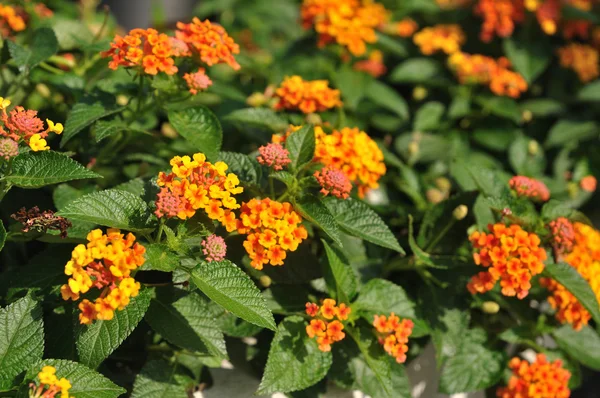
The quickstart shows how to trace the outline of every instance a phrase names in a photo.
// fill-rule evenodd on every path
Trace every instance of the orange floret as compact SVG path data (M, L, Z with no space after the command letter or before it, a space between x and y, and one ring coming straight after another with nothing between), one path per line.
M284 79L279 88L276 89L275 96L278 100L274 108L278 109L299 110L306 114L317 112L322 112L326 110L341 106L340 94L339 90L331 89L327 80L304 81L300 76L292 76Z
M561 66L573 70L582 82L589 82L599 77L600 73L598 65L599 59L599 53L597 49L589 45L573 43L558 49L558 53Z
M44 366L38 374L39 383L31 382L29 385L29 398L54 398L60 396L60 398L70 398L69 391L72 386L68 379L63 377L59 379L56 375L56 368L52 366Z
M9 36L14 32L19 32L24 30L26 26L24 19L18 14L16 9L9 5L4 5L0 4L0 34L5 37Z
M383 345L385 351L390 355L394 357L398 363L404 363L407 358L406 353L408 350L408 341L413 329L414 325L413 321L409 319L401 319L393 313L390 313L389 318L384 315L375 315L374 318L373 325L377 332L379 343Z
M447 54L451 54L460 51L461 46L465 43L466 38L464 33L459 25L436 25L436 26L425 28L414 35L413 40L416 45L419 46L421 52L426 55L431 55L437 52L441 51Z
M496 35L500 37L507 37L511 36L515 28L515 24L523 21L525 16L523 2L522 0L479 0L475 8L475 13L484 19L480 36L481 40L487 42L491 41Z
M473 276L467 287L472 294L479 293L484 293L492 289L498 280L500 280L502 294L508 296L517 296L520 300L527 296L531 287L530 281L532 277L541 273L544 268L544 262L547 256L545 251L540 245L540 239L536 234L525 231L517 224L507 226L501 223L487 226L491 233L475 231L469 238L475 250L473 257L476 265L486 267L488 270Z
M570 372L563 368L562 360L556 360L550 363L544 354L537 354L536 359L532 364L515 356L510 362L509 367L513 373L506 387L502 387L497 390L497 398L566 398L570 397L570 391L568 387L568 383L571 376Z
M329 298L324 300L321 307L314 303L310 302L306 303L306 313L313 318L310 323L306 328L307 335L311 338L316 338L320 351L327 352L331 350L331 344L342 340L345 336L344 330L344 324L340 321L346 321L351 311L350 307L347 307L344 303L340 303L338 307L335 300Z

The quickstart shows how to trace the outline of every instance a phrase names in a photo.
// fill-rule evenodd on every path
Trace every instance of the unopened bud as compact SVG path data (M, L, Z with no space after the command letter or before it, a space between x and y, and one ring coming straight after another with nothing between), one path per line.
M416 86L413 90L413 99L417 101L420 101L426 98L428 94L428 90L425 87L421 86Z
M431 188L426 191L426 197L429 203L435 204L439 203L445 199L446 195L439 190L435 188Z
M487 301L483 303L481 308L484 313L489 314L495 314L499 312L500 308L499 304L493 301Z
M121 94L116 97L116 101L118 105L123 106L127 105L129 102L129 98L126 96Z
M533 118L533 113L529 110L524 110L522 113L522 117L523 121L527 123L530 122Z
M453 215L456 220L463 220L468 214L468 207L465 205L458 205L453 211Z
M163 125L161 127L161 132L165 137L172 138L176 138L178 135L176 131L172 126L170 123L163 123Z
M416 141L411 141L408 146L408 152L409 156L416 156L419 152L419 143Z
M264 287L266 288L270 286L272 282L272 280L269 276L265 275L264 275L259 278L259 280L260 284Z
M445 177L440 177L435 180L435 185L443 192L449 192L451 189L451 183L449 179Z
M247 98L246 103L250 106L254 107L258 107L262 106L266 103L268 99L264 94L259 92L256 92L252 94Z
M569 182L567 186L567 191L571 199L575 198L578 195L579 191L579 187L577 183L573 182Z
M528 151L530 155L534 156L538 154L539 150L539 143L535 140L530 140L528 144Z
M306 122L310 124L316 125L320 125L323 123L321 118L319 114L313 113L306 115Z
M36 89L37 91L42 97L46 98L50 97L51 93L51 92L48 86L42 83L36 85Z

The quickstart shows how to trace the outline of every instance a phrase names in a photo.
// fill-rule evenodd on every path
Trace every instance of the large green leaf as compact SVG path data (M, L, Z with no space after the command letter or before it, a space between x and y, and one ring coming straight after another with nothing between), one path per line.
M588 283L575 268L565 263L550 263L545 266L544 274L557 281L573 294L579 301L590 313L593 319L598 323L600 323L600 308L594 292Z
M332 356L330 352L321 352L315 340L308 337L305 330L306 324L303 318L298 316L292 316L284 319L279 325L272 342L262 380L256 394L271 394L277 392L283 393L302 390L313 385L325 377L332 363Z
M351 198L344 200L340 200L336 198L326 198L324 202L341 229L347 233L373 243L399 252L403 254L405 253L395 237L383 220L366 204Z
M151 270L167 272L173 271L180 265L180 260L177 254L171 251L167 245L160 243L155 243L146 245L146 251L145 255L146 259L142 267L143 270Z
M15 158L11 173L2 179L16 186L23 188L38 188L47 185L60 183L73 180L95 178L102 178L102 176L90 170L68 157L53 151L45 151L41 152L29 152L21 154Z
M426 83L431 82L441 75L442 69L439 63L430 58L414 58L403 62L390 72L389 78L392 82L399 83Z
M188 108L181 110L169 110L168 115L169 120L177 132L187 140L195 150L202 152L211 160L216 158L222 145L223 135L222 129L219 121L212 111L203 106L197 106L192 108Z
M274 133L279 133L285 130L289 125L287 121L272 110L265 108L247 108L233 111L224 118L224 120L238 124L243 127L247 125L267 129Z
M182 379L174 366L177 364L172 365L162 360L155 360L147 363L142 369L140 373L135 380L132 393L131 398L189 398L185 386L178 381Z
M137 297L131 299L130 303L122 310L118 310L114 312L114 318L109 321L96 321L88 326L80 326L76 332L76 344L80 362L90 367L95 368L116 349L120 346L123 341L130 335L144 316L150 304L150 300L152 293L152 289L146 289L141 291Z
M401 120L408 120L410 116L407 102L396 90L378 80L372 80L368 85L365 93L367 98L376 104L393 112L400 117Z
M552 334L560 348L587 367L600 372L600 337L596 331L590 327L586 325L579 331L575 331L571 325L567 324L555 330Z
M549 148L556 147L572 142L576 142L593 138L598 136L599 129L597 123L593 121L563 119L558 121L553 125L548 133L544 145Z
M87 127L97 120L101 119L121 111L125 108L110 104L109 104L107 100L99 97L86 97L82 102L75 104L68 115L65 125L65 127L61 142L61 147Z
M72 387L69 391L70 396L78 398L115 398L120 396L126 392L122 387L120 387L101 374L79 363L66 360L52 359L45 359L35 365L30 367L25 377L25 380L34 380L44 366L53 366L56 370L56 376L60 378L65 378L70 382ZM27 387L23 387L21 391L20 397L24 398L29 396L27 393Z
M441 121L445 111L445 106L440 102L435 101L431 101L424 104L416 113L415 118L413 124L413 130L421 132L434 130L440 128Z
M275 324L273 316L259 290L246 273L228 260L217 262L202 262L194 269L191 275L191 281L205 294L212 300L237 316L256 325L275 330Z
M152 299L149 309L146 314L145 318L152 328L164 338L173 344L192 351L207 353L220 358L228 358L223 334L217 324L215 315L210 306L208 301L196 293L187 294L182 291L161 289L157 289L156 297Z
M129 192L118 189L103 190L105 191L94 192L83 196L69 203L57 214L70 219L89 222L100 225L132 231L139 231L143 232L152 230L151 214L145 202L139 197Z
M0 310L0 391L8 389L12 386L13 378L41 359L44 351L44 337L42 311L38 302L29 295Z
M260 180L262 171L260 165L256 159L244 154L231 152L219 152L218 160L225 162L228 166L228 171L237 175L242 184L250 184L257 185Z
M522 30L519 35L505 39L503 44L504 52L510 60L512 65L517 72L519 72L530 85L546 68L551 60L552 52L545 38L536 35L535 38L529 36L527 30Z
M296 171L313 159L315 148L315 140L314 127L311 125L305 125L300 129L292 133L286 140L285 144L288 151L291 162L289 165L290 169Z
M44 61L54 54L58 51L58 42L55 34L53 30L49 28L40 28L34 32L33 39L30 48L23 48L11 40L7 41L11 55L12 56L20 71L24 71L33 67Z
M335 292L335 296L339 302L343 302L349 304L356 294L358 289L358 279L353 269L339 251L330 246L324 239L322 242L324 246L328 265L328 271L326 274L326 281L329 286L331 291Z
M326 206L322 203L320 199L312 195L305 195L296 202L295 203L295 208L303 218L313 223L324 231L334 242L342 246L342 243L340 239L338 226L333 216Z

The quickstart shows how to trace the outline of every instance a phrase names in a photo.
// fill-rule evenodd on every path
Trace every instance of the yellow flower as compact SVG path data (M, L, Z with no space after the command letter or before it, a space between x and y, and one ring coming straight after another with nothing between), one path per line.
M6 99L2 97L0 97L0 110L6 109L9 105L10 107L11 101L8 99Z
M46 119L46 121L48 125L48 130L51 132L53 132L59 135L63 132L63 125L60 123L56 123L56 124L52 121L48 119Z
M40 134L35 134L31 136L29 143L30 148L35 152L40 151L49 150L50 148L51 147L47 146L47 142L45 139L41 138Z

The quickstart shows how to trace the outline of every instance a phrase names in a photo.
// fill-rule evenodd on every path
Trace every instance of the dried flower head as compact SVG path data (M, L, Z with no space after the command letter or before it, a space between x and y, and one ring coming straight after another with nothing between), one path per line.
M32 231L41 233L45 233L49 230L53 230L60 231L60 238L66 238L68 229L72 226L71 222L63 217L55 215L55 211L48 210L41 212L39 208L36 206L28 210L24 207L20 209L17 213L12 214L11 217L22 224L22 231L25 233Z

